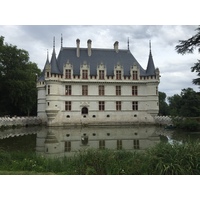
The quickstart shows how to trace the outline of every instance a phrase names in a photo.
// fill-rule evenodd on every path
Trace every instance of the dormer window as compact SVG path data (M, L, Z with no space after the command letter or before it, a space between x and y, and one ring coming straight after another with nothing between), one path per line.
M82 70L82 79L88 79L88 70Z
M67 79L71 79L71 69L66 69L65 72L65 78Z
M47 72L47 78L49 78L49 74L51 73Z
M116 70L116 78L117 80L121 80L122 74L121 75L121 70Z
M132 79L135 80L139 79L138 78L138 71L133 71L132 75Z
M105 73L104 75L104 70L99 70L99 79L104 79Z

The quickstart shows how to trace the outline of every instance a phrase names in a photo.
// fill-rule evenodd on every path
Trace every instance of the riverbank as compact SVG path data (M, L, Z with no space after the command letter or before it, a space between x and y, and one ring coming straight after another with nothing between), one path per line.
M95 150L93 149L77 153L74 157L65 157L61 159L58 158L52 159L36 155L35 151L25 152L27 151L13 152L7 152L2 148L0 152L0 174L21 174L23 170L25 174L51 174L74 175L98 175L102 174L109 175L177 175L200 175L200 146L198 140L197 142L181 144L173 144L173 146L168 143L159 143L154 147L150 148L143 153L138 153L136 150L134 153L122 150L121 151L107 150Z

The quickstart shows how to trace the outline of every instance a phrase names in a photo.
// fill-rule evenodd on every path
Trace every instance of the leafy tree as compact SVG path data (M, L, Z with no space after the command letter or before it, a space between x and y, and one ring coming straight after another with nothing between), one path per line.
M164 116L170 115L169 114L169 107L167 103L166 102L166 97L167 97L165 93L163 92L159 92L159 115Z
M197 33L196 34L187 40L179 40L179 43L175 48L178 53L183 55L187 53L193 53L196 48L197 48L199 53L200 53L200 26L196 29ZM200 60L197 60L198 62L193 65L195 66L191 67L191 69L192 72L196 72L198 77L200 77ZM200 85L200 78L195 78L197 79L193 79L193 84L198 85Z
M29 61L29 55L27 51L22 49L18 49L17 46L9 45L4 43L4 39L1 35L0 40L0 91L1 95L0 102L0 115L25 115L36 114L37 102L36 76L41 73L40 69L38 68L36 64Z
M183 89L180 95L176 94L173 96L168 98L170 111L170 115L174 116L191 117L198 117L200 114L200 94L196 92L191 88L186 88L188 89Z

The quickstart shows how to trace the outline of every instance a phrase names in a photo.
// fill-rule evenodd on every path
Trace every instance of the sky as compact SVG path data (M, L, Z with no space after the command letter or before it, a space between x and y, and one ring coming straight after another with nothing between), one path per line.
M119 41L119 49L127 49L127 42L129 37L129 47L131 52L143 68L146 69L149 55L149 41L151 41L151 49L154 62L156 68L159 68L161 76L159 87L159 91L164 92L169 96L173 96L175 94L180 94L182 89L190 87L196 91L200 91L198 87L192 84L192 79L196 78L196 72L191 72L191 68L200 56L196 53L183 55L179 54L175 51L175 46L178 44L179 40L185 40L196 34L197 25L0 25L0 35L5 36L4 41L9 44L15 45L19 48L29 51L30 61L37 63L38 67L42 70L46 61L47 55L47 49L51 58L53 46L53 36L55 38L56 53L58 56L61 45L61 33L63 37L63 47L76 47L76 39L80 38L80 47L86 48L88 39L92 39L92 47L97 48L108 48L112 49L115 41Z

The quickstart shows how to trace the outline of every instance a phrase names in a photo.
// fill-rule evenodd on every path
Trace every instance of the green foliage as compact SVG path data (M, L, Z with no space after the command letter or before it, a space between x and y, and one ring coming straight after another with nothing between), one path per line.
M39 68L38 68L36 64L29 61L29 55L27 51L22 49L18 49L17 47L12 45L4 44L4 38L0 36L0 91L1 95L0 104L0 116L5 115L36 115L37 100L36 78L41 72Z
M169 107L167 103L166 102L166 94L163 92L159 92L159 115L164 116L170 115L169 114Z
M196 34L187 40L180 40L178 46L177 44L175 48L178 53L183 55L187 53L193 53L194 51L194 49L198 48L198 52L200 53L200 26L196 29L197 33ZM192 68L191 66L191 71L194 72L194 71L197 72L197 76L200 76L200 60L198 60L198 61ZM200 85L200 78L197 78L193 80L193 83L197 85Z
M174 116L189 117L196 117L200 116L200 94L196 92L191 88L186 88L188 89L183 89L180 95L176 94L173 96L172 97L168 97L170 113L170 115Z
M190 142L182 144L175 143L172 145L168 143L160 143L144 152L130 152L123 150L119 151L109 150L96 150L92 149L77 153L74 157L54 158L47 158L42 156L38 156L33 152L9 152L0 151L0 174L4 171L10 175L14 170L15 174L19 174L23 171L27 172L27 174L52 174L95 175L99 175L103 174L108 175L131 175L135 174L140 175L190 175L200 174L200 148L199 141L194 142Z

